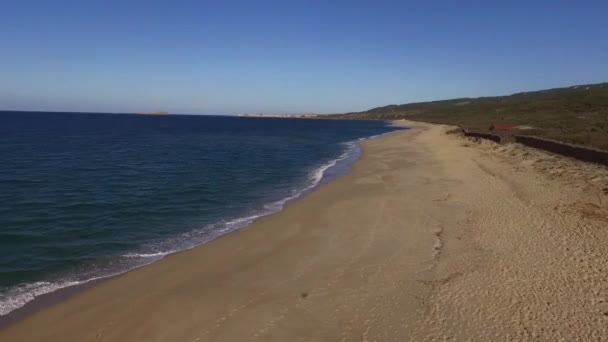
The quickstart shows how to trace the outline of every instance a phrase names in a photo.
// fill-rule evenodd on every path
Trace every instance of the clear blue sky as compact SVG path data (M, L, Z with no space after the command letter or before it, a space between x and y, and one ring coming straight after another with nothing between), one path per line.
M329 113L362 110L381 105L457 97L493 95L568 85L608 81L608 1L369 1L229 1L121 1L1 0L0 5L0 109L132 112L162 110L178 113L305 112Z

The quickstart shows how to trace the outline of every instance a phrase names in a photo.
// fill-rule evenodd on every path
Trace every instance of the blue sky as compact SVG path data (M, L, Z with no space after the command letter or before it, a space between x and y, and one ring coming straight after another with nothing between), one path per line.
M127 1L54 1L2 0L0 4L0 109L31 110L131 112L161 110L177 113L229 114L247 112L327 113L363 110L382 105L459 97L493 95L568 85L608 81L608 1L314 1Z

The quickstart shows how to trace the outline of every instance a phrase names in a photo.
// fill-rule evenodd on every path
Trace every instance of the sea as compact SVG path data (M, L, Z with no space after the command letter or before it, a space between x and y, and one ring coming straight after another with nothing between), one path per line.
M359 141L400 129L382 121L366 121L185 115L156 115L28 112L0 112L0 316L6 315L38 297L64 288L119 274L156 261L167 255L203 244L217 237L248 225L258 218L279 211L289 203L320 185L348 172L350 164L359 157Z

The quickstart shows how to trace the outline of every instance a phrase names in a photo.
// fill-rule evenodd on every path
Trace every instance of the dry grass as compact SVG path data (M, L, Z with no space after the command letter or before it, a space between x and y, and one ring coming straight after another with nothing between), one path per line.
M468 99L470 98L389 106L375 108L364 112L333 115L334 118L364 119L381 119L385 120L400 119L459 125L474 131L487 132L492 124L508 124L529 126L533 129L517 130L505 134L521 134L539 136L564 142L594 147L608 151L608 83L587 85L515 94L508 96Z

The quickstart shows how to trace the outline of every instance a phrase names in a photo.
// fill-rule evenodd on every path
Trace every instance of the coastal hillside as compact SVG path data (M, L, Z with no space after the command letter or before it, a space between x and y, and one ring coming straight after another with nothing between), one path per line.
M439 101L392 105L375 108L362 112L339 114L331 116L337 118L360 119L380 119L385 120L402 119L459 125L474 131L489 132L491 126L504 125L508 128L508 134L523 134L544 137L564 142L584 145L608 150L608 83L583 85L530 92L523 92L507 96L472 98L463 98Z

